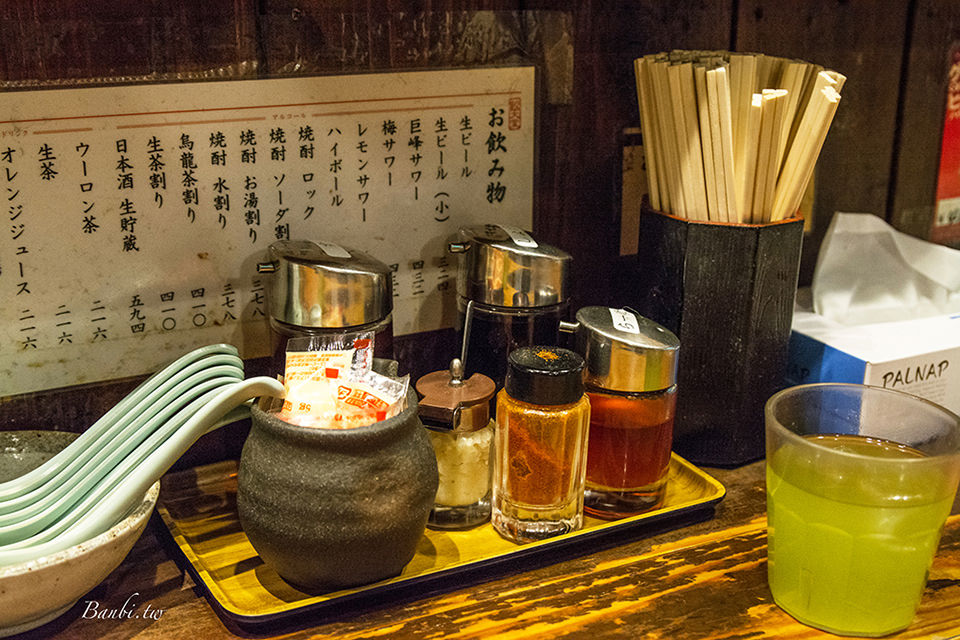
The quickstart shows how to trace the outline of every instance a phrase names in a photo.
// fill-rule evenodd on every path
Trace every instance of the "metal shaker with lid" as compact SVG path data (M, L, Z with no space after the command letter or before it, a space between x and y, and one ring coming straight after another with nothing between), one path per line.
M584 509L592 515L609 519L632 515L658 507L663 503L671 455L676 395L676 377L680 342L674 334L657 323L630 310L601 307L586 307L577 311L575 324L564 323L563 330L576 332L576 349L586 360L584 380L591 405L591 420L588 450Z
M490 401L496 391L492 379L477 373L465 379L460 359L454 358L448 370L428 373L416 381L416 389L421 398L418 405L419 416L426 427L436 455L440 480L433 508L428 519L428 526L437 529L464 529L482 524L490 519L492 479L492 449L495 424L490 415Z
M493 379L498 388L502 387L506 371L508 354L516 348L538 344L555 345L558 341L558 323L569 315L569 274L572 257L564 251L537 241L529 233L514 227L488 224L460 228L457 241L449 243L448 251L460 255L457 282L459 325L464 351L461 355L467 376L478 371Z
M282 373L284 364L286 344L290 338L317 335L341 335L346 337L367 332L374 332L374 354L378 357L393 358L392 309L392 275L388 266L361 251L322 241L275 241L268 249L267 260L257 265L258 272L272 274L267 290L269 319L273 341L273 365Z

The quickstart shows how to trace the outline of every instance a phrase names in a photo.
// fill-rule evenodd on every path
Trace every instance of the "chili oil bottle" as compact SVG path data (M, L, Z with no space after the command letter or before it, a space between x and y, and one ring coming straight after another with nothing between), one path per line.
M674 334L657 323L630 310L601 307L586 307L577 311L575 324L577 351L583 355L586 363L584 381L591 406L590 435L587 462L584 508L589 515L606 519L625 517L660 507L664 499L671 455L676 396L676 374L680 342Z

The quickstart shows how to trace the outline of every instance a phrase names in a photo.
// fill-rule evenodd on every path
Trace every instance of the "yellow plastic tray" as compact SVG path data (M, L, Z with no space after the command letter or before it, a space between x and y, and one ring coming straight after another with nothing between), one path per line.
M226 461L164 476L157 510L185 561L184 566L202 588L214 609L223 620L245 629L267 623L306 621L316 622L323 612L343 613L370 603L382 604L389 597L409 597L456 587L500 574L556 561L632 539L712 518L716 503L722 499L726 491L720 483L674 453L671 462L664 506L651 512L610 522L587 517L582 530L519 546L500 537L489 524L465 531L426 531L414 557L399 576L360 587L319 595L308 595L290 586L260 559L241 528L236 509L237 461Z

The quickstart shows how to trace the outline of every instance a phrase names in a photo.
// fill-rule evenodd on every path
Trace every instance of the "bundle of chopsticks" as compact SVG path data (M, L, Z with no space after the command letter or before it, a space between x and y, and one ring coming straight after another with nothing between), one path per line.
M792 217L797 212L838 105L845 76L810 63L757 54L704 51L677 51L649 55L634 61L650 199L653 209L698 221L745 223L765 223Z

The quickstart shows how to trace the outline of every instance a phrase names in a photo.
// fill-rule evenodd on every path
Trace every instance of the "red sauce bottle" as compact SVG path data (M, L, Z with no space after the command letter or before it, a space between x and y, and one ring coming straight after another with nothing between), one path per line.
M631 311L604 307L586 307L577 312L577 350L584 355L586 365L584 380L591 407L591 415L584 501L585 512L596 517L611 519L629 516L660 507L664 500L670 464L676 396L676 369L680 342L674 334L658 324Z

